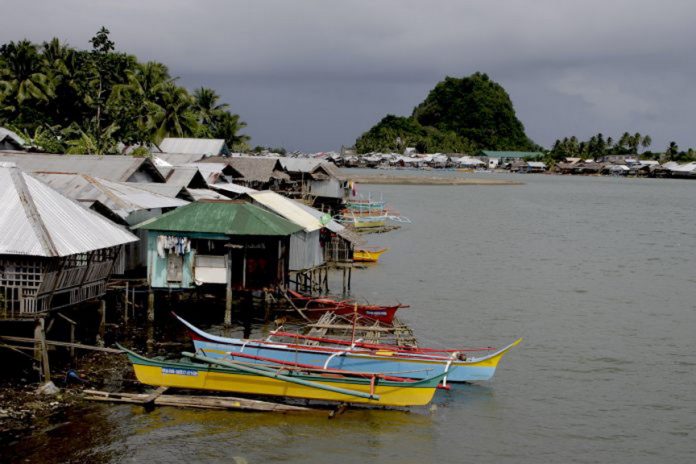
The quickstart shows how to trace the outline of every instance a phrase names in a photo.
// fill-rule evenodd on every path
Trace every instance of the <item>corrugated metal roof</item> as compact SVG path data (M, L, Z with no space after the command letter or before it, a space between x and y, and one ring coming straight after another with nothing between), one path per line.
M530 157L543 156L543 153L539 152L510 151L502 151L482 150L483 155L488 157L505 158L521 158Z
M271 210L296 224L300 225L306 232L310 232L321 229L323 226L319 220L299 206L297 202L271 191L262 191L260 192L250 193L249 196L256 202Z
M26 172L42 172L81 173L113 181L128 181L137 171L146 171L158 182L164 182L164 178L154 165L150 159L116 155L101 156L93 155L69 155L39 154L0 152L0 161L12 161L22 170Z
M138 188L154 193L171 198L177 198L182 196L187 197L186 188L182 186L173 184L151 183L138 183Z
M67 198L32 176L22 173L19 169L10 167L0 167L0 254L14 254L38 256L66 256L120 245L138 240L136 236L117 226L100 215Z
M146 221L134 228L170 232L183 232L257 236L287 236L302 230L301 227L277 215L252 204L244 202L226 201L205 201L192 203L153 219Z
M9 139L13 141L18 147L22 147L26 145L25 140L16 133L15 132L3 127L0 127L0 143L2 143L5 139Z
M35 176L48 185L71 199L81 201L98 201L122 218L126 218L132 212L142 210L177 207L188 204L187 201L161 195L139 187L146 184L136 183L122 183L114 182L81 174L36 173Z
M188 138L165 138L159 145L160 150L164 153L195 154L214 156L229 153L223 139L210 139Z
M228 200L229 198L214 191L209 189L197 189L187 188L187 190L191 195L195 201L204 200Z
M198 167L184 166L176 166L167 174L166 183L188 187L190 186L195 188L199 187L203 187L208 184L202 174L199 172Z
M221 183L217 184L211 185L211 189L227 191L238 194L244 194L249 193L258 192L258 190L246 187L232 183Z
M229 166L225 163L198 163L194 164L188 164L184 166L189 167L194 167L199 170L206 182L210 185L217 183L218 181L222 182L226 181L224 177L224 170Z
M200 154L176 153L159 153L155 155L160 160L170 164L171 166L184 165L197 162L205 158L205 156Z
M200 164L207 163L218 163L223 162L227 164L243 176L244 181L251 181L268 182L272 179L289 179L290 177L283 169L277 158L253 157L232 157L228 158L220 157L202 159Z

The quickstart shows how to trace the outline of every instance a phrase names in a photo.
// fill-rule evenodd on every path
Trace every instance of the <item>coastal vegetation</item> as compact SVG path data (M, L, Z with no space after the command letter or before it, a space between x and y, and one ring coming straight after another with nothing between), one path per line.
M357 139L356 148L359 153L376 152L401 152L407 147L415 147L420 153L435 152L472 153L481 149L533 151L540 149L525 133L523 124L516 116L512 101L503 87L489 78L486 74L478 72L470 76L461 78L447 77L433 88L423 102L416 106L409 117L388 115Z
M213 89L202 87L191 92L178 84L165 65L154 61L139 62L135 56L117 51L107 29L102 27L90 41L92 49L79 51L56 38L38 45L27 40L13 41L0 45L0 125L10 127L23 136L34 149L55 153L109 154L119 152L119 142L126 146L139 146L144 155L152 144L156 145L165 137L195 137L224 139L229 147L244 149L249 138L239 132L246 126Z
M680 149L674 140L662 151L654 152L649 150L652 144L652 138L648 135L643 135L637 132L632 135L625 131L618 139L614 139L610 136L605 139L601 132L585 141L580 141L576 136L566 137L555 141L552 147L545 156L547 161L556 162L569 157L574 157L596 159L613 155L633 155L642 159L649 159L661 161L671 161L680 162L696 160L696 152L691 148L685 151Z

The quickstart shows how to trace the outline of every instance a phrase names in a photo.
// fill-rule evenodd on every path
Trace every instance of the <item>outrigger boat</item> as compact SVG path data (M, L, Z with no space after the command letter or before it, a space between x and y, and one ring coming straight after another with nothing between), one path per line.
M381 374L418 379L426 379L438 375L446 375L444 382L466 382L491 380L500 361L504 354L522 341L519 339L505 347L490 354L478 357L467 357L465 353L475 351L490 351L490 348L459 350L417 348L405 349L389 345L372 344L355 341L322 338L276 331L266 340L252 340L223 337L210 334L194 326L180 317L175 316L188 328L196 350L205 350L207 357L222 359L230 359L239 353L257 363L266 363L268 359L319 366L325 369L338 369L366 373ZM271 336L295 339L295 343L271 340ZM302 340L316 341L326 344L314 346L298 343Z
M388 250L387 248L378 249L356 248L354 251L353 260L356 262L377 262L382 254Z
M257 395L265 395L347 403L355 403L386 406L418 406L429 404L444 375L438 375L422 380L391 378L378 374L368 376L358 373L320 372L313 369L296 366L263 365L243 363L219 359L192 353L182 353L189 361L163 361L142 356L119 345L132 363L137 378L142 384L190 389L230 392ZM199 353L209 354L199 349Z
M306 316L314 319L329 311L339 315L349 315L355 312L361 316L388 324L392 323L397 310L401 308L408 308L408 305L399 304L390 306L358 304L352 300L343 300L339 301L329 298L316 298L304 295L288 289L287 293L293 304L297 308Z

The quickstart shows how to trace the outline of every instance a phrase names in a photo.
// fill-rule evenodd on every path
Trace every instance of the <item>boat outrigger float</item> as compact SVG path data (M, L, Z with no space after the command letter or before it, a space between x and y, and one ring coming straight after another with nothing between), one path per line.
M435 391L445 374L434 376L424 380L396 379L387 380L381 375L344 374L333 372L318 372L313 369L294 367L261 365L211 358L202 349L197 353L182 353L187 360L181 361L163 361L142 356L119 345L133 365L136 376L141 383L153 386L162 386L192 389L299 398L323 401L391 406L416 406L428 404L433 398Z

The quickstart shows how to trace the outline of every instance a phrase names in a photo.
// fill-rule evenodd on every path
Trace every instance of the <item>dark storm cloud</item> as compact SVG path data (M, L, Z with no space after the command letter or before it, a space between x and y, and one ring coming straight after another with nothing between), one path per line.
M445 75L462 76L480 70L489 74L509 91L519 115L533 139L545 145L564 135L588 136L599 131L612 136L627 130L651 134L657 149L674 139L683 147L696 145L692 104L696 99L693 82L696 71L696 58L691 46L696 40L692 19L696 16L696 3L689 1L570 1L556 0L516 1L421 1L399 0L365 1L298 0L270 1L185 1L179 0L27 2L21 1L3 2L4 28L0 30L0 42L25 38L40 42L56 35L81 48L102 24L110 29L119 49L146 59L162 61L191 88L202 85L215 87L249 125L247 131L255 143L307 150L329 150L351 142L387 113L408 114Z

